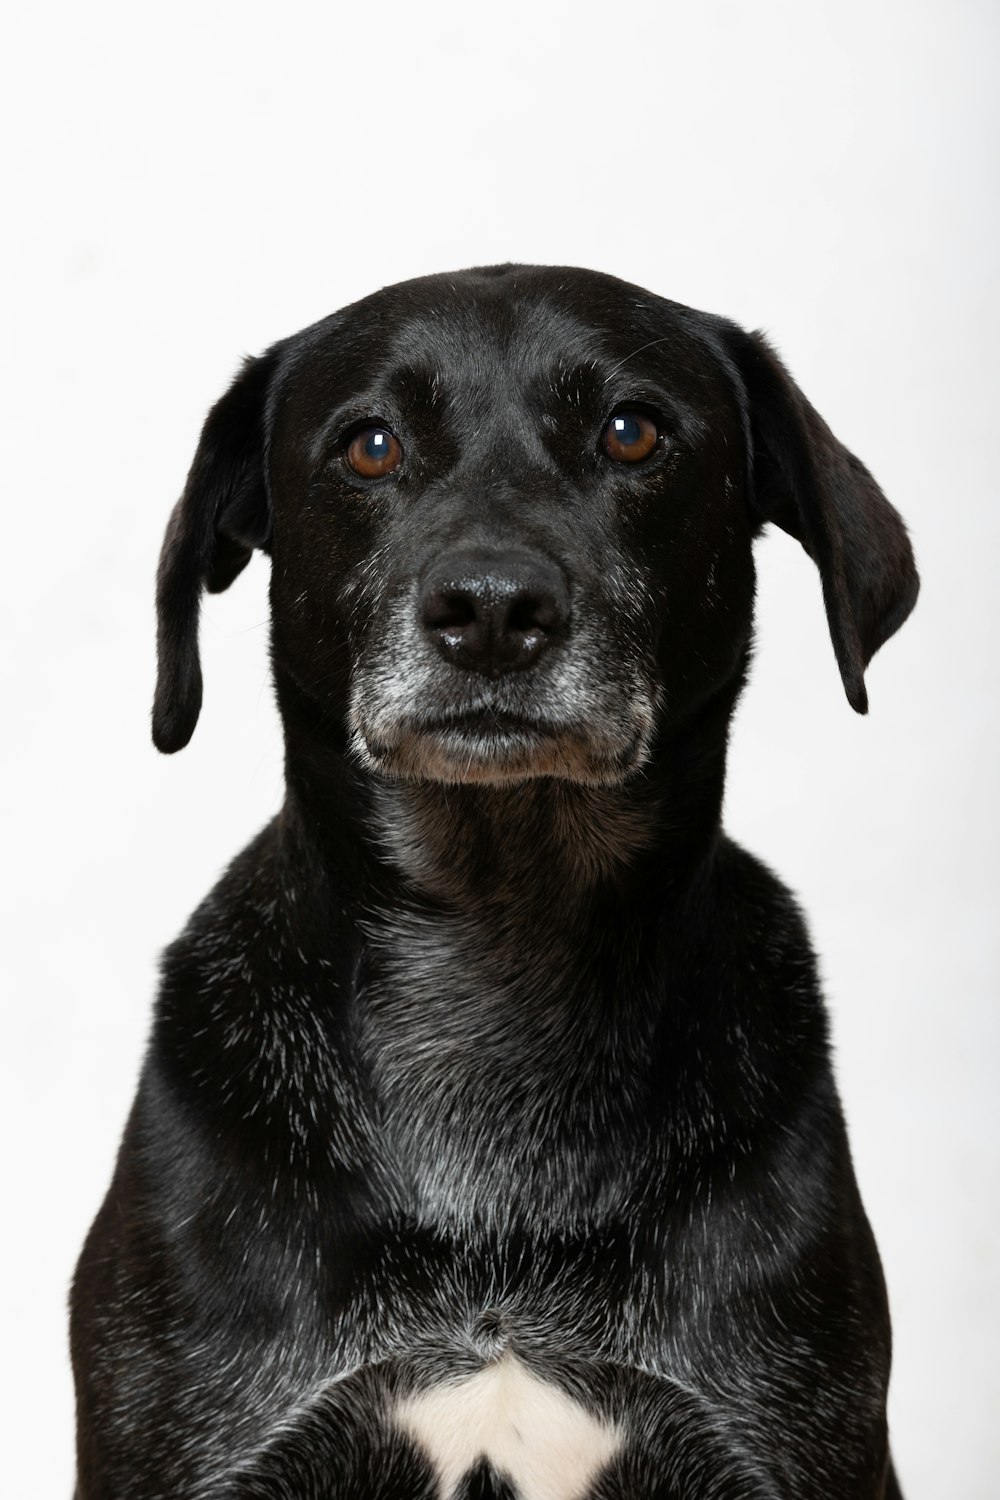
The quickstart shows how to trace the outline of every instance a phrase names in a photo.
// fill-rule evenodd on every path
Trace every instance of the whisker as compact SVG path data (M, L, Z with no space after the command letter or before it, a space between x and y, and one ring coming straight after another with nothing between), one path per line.
M655 345L669 340L672 335L665 335L650 341L634 350L616 365L603 383L606 385L613 377L616 372L631 358L649 348Z

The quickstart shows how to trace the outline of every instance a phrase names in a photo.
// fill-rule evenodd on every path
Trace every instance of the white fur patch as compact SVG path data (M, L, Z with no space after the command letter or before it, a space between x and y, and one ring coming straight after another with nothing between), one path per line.
M449 1500L460 1480L483 1458L515 1485L520 1500L577 1500L621 1446L622 1434L617 1426L599 1421L560 1389L537 1378L514 1358L507 1356L459 1383L435 1386L400 1403L394 1414L396 1423L422 1446L438 1474L440 1500Z

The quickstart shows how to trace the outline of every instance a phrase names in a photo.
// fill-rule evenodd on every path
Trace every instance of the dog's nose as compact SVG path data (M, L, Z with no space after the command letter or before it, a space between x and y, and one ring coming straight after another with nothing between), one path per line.
M498 553L462 552L438 560L425 574L419 596L420 625L444 656L456 666L495 676L531 667L547 647L566 634L569 620L569 600L567 587L558 567L545 558L525 551L513 550Z

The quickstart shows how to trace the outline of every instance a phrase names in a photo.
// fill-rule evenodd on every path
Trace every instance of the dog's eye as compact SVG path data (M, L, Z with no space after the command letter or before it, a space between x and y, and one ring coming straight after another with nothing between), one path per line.
M655 422L644 413L635 410L620 412L610 419L602 433L602 445L607 456L616 461L630 463L637 462L647 457L653 451L659 436Z
M367 478L381 477L397 468L402 458L402 449L398 440L388 429L377 426L369 426L357 432L350 441L345 451L346 462L357 474Z

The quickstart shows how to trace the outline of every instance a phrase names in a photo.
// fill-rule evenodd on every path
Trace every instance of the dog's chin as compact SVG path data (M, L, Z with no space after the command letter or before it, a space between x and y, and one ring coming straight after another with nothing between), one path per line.
M644 760L641 735L614 741L606 736L591 736L584 730L539 725L526 721L484 723L477 720L464 723L399 725L392 733L377 733L357 724L353 738L354 752L367 768L393 779L454 784L511 785L543 777L555 778L591 786L607 786L622 783Z

